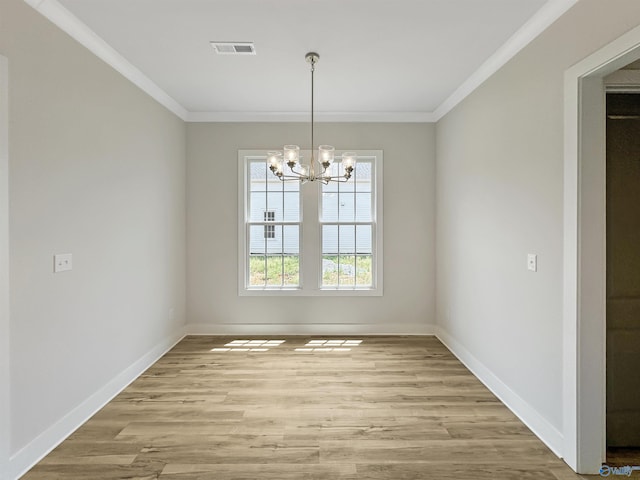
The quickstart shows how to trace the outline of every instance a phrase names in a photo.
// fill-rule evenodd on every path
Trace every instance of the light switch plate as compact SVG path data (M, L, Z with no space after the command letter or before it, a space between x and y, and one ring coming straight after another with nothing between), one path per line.
M537 255L535 254L528 254L527 259L527 266L528 270L535 272L537 271Z
M72 270L72 254L55 254L54 257L54 273L58 273Z

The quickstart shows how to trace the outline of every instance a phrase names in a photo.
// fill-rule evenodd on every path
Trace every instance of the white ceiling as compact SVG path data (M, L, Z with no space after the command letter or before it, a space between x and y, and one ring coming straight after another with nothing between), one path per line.
M303 56L309 51L319 52L320 60L316 68L316 110L320 119L360 117L379 120L430 119L459 93L474 88L470 81L478 83L498 67L571 5L574 0L168 0L46 0L37 4L39 10L60 25L62 13L75 22L75 29L87 31L83 24L108 44L97 49L112 47L111 57L121 56L120 63L134 66L139 77L148 77L142 83L155 84L185 110L189 119L249 120L261 118L308 119L310 95L310 72ZM255 43L257 55L231 56L216 55L209 41L250 41ZM46 14L54 5L58 14Z

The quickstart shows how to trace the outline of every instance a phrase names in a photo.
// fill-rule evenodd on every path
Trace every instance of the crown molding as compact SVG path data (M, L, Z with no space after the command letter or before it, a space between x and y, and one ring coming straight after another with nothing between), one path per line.
M386 122L393 123L431 123L435 121L433 113L429 112L315 112L314 117L315 122L347 122L380 123ZM187 112L186 122L305 122L309 122L309 112Z
M464 82L433 112L434 122L438 121L469 95L485 81L552 24L579 0L550 0L539 10Z
M170 96L147 76L134 66L87 26L56 0L23 0L29 5L85 47L166 108L183 120L187 118L187 110Z
M308 122L309 112L190 112L176 101L155 83L123 57L114 49L56 0L23 0L28 4L157 101L183 120L189 122ZM577 2L579 0L550 0L539 10L504 44L487 60L441 104L432 112L335 112L317 113L316 118L317 122L359 122L434 123L438 121L484 82Z

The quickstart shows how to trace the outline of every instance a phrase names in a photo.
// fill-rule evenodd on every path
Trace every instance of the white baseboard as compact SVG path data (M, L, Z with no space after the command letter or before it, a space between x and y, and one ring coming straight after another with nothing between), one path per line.
M186 324L185 329L185 334L190 335L435 335L435 326L428 324L342 324L269 324L229 323L227 324Z
M495 374L476 358L464 347L445 331L439 327L436 327L436 336L490 391L494 394L549 448L559 457L562 458L563 435L528 403L501 381Z
M99 410L145 371L184 337L182 329L160 343L134 363L110 381L103 387L38 436L22 449L10 457L6 474L6 480L18 479L83 424Z

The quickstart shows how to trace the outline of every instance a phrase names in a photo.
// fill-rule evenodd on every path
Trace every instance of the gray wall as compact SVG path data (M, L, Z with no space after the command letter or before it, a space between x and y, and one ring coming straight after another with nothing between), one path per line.
M8 243L9 239L8 230L9 226L8 185L9 181L8 176L8 70L6 57L0 55L0 472L5 471L9 456L10 414L9 409L10 402L9 387L10 371L9 367L10 361L9 349L10 345L9 338L10 331L9 324L10 320L9 309L9 250Z
M269 331L281 333L294 333L304 331L332 332L413 333L429 331L434 322L435 271L434 267L435 163L434 125L427 124L318 124L316 132L317 144L328 143L339 149L384 150L384 297L239 297L237 290L238 261L237 208L238 189L237 168L237 151L241 149L281 149L282 145L292 143L307 148L309 133L307 124L239 124L205 123L188 125L187 235L188 247L187 289L188 293L188 321L205 331Z
M555 428L562 431L562 335L563 161L563 75L567 68L640 23L640 3L636 0L581 0L569 11L437 124L437 317L439 327ZM538 253L538 273L526 271L526 253Z
M11 452L16 453L152 349L180 329L185 317L185 124L20 0L1 0L0 7L0 53L8 58L10 119L9 147L10 166ZM73 253L74 270L54 275L52 269L54 253Z
M640 23L640 3L636 0L582 0L437 124L318 124L317 143L330 143L339 148L384 150L385 296L356 298L238 297L237 292L237 150L279 148L286 143L307 143L308 124L184 124L19 0L2 0L0 7L0 54L9 58L10 145L11 419L11 453L19 450L179 328L186 317L193 331L254 331L263 325L284 333L300 330L410 333L429 331L437 316L438 326L553 426L561 431L563 73L568 67ZM53 253L74 253L74 271L57 275L51 274ZM526 253L539 254L539 272L526 271ZM188 310L185 315L185 227L186 233ZM437 315L436 306L436 239L437 251Z

